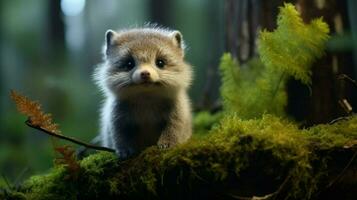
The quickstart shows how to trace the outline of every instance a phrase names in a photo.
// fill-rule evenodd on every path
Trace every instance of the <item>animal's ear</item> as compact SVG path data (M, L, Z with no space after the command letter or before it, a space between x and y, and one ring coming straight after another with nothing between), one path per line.
M182 34L178 31L174 31L171 33L171 37L175 45L183 50L184 50L185 45L184 47L183 37Z
M106 53L108 53L108 51L110 48L114 43L114 41L113 43L114 39L117 35L118 34L114 31L110 29L106 31L105 35Z

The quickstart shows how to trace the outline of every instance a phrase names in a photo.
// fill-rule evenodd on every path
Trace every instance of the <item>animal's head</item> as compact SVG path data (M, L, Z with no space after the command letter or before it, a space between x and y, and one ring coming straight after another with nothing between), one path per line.
M185 89L190 85L192 76L191 67L184 61L184 53L185 47L181 33L178 31L173 31L165 29L153 28L143 28L139 29L130 29L117 32L109 29L105 34L104 57L105 63L97 69L96 76L97 81L99 81L102 88L110 93L124 97L137 94L144 92L156 92L163 95L168 95L181 89Z

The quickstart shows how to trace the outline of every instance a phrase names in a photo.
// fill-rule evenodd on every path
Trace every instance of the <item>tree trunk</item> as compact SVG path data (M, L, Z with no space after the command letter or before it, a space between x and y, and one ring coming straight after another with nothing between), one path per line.
M337 79L340 74L346 74L351 77L353 77L353 57L352 52L348 51L339 52L334 50L328 49L326 55L315 63L312 69L313 74L312 79L312 92L309 98L309 94L304 87L294 86L289 87L289 96L294 95L295 98L290 98L289 104L293 106L298 101L303 101L307 99L308 111L302 114L301 118L307 118L307 125L309 125L328 122L342 115L346 114L344 110L340 107L339 101L345 99L351 103L352 87L350 84ZM324 21L328 23L332 36L341 36L349 29L347 3L347 0L330 0L324 1L298 0L297 5L301 13L303 20L308 24L313 18L323 17ZM294 108L290 107L292 112L293 113L301 109L301 107L296 107ZM300 94L299 97L295 94ZM302 115L307 114L307 116Z
M150 0L150 4L149 5L151 21L152 22L162 26L167 27L171 24L172 20L170 17L171 7L171 1L165 0Z
M271 31L276 27L276 17L278 13L278 7L282 5L282 0L267 1L261 0L243 0L239 1L231 0L225 0L225 10L226 16L225 20L226 28L225 26L226 32L225 51L230 53L242 63L246 62L253 57L257 55L256 46L256 42L259 32L262 28Z
M61 12L60 1L49 1L48 4L48 35L48 44L50 55L48 55L52 58L59 55L59 54L63 54L64 47L65 41L65 31L63 17Z

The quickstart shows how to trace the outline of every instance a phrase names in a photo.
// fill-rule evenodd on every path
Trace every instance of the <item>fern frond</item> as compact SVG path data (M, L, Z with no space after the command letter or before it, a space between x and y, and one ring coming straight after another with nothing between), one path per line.
M233 59L233 58L230 53L225 53L221 58L221 62L219 67L221 74L222 84L220 90L221 88L221 95L223 99L223 104L227 107L233 107L238 104L239 98L238 94L239 92L239 85L240 81L239 74L239 65L237 60Z
M239 67L238 61L233 58L228 52L222 56L221 61L220 68L222 83L220 90L223 101L223 107L225 111L237 113L241 118L247 119L258 118L262 116L262 114L267 113L274 114L280 116L284 116L284 107L286 106L287 98L285 90L285 84L280 84L276 86L279 81L279 78L275 72L267 69L261 62L259 59L253 59L243 66ZM273 97L273 93L275 93Z
M56 149L54 150L60 154L60 157L57 157L54 161L55 164L58 165L63 165L68 171L70 175L71 176L66 178L78 179L78 173L80 169L80 166L76 156L75 151L71 146L66 145L64 146L54 148Z
M323 55L325 45L328 38L329 29L327 24L320 19L315 19L309 24L304 24L298 12L292 4L284 4L284 6L280 7L280 11L277 22L278 27L275 31L271 32L264 30L260 33L258 48L260 53L260 57L263 63L269 68L279 70L284 72L305 84L310 85L311 83L311 65L315 60Z
M61 134L60 130L58 129L58 125L52 122L52 118L51 114L44 113L41 108L41 106L38 102L30 100L30 99L25 96L22 95L17 92L12 90L10 93L10 95L12 99L16 104L17 110L21 113L25 115L29 118L29 123L30 123L34 126L36 126L46 130L57 134Z

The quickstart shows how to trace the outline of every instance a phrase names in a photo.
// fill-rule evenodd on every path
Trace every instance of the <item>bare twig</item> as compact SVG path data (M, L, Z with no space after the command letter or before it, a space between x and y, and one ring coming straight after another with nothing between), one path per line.
M330 122L328 123L331 125L343 120L347 120L351 117L348 116L346 117L339 117L335 119L334 119Z
M347 99L341 99L343 100L339 100L338 102L342 108L348 115L352 113L353 109L351 105L348 101Z
M340 74L338 78L338 79L342 80L346 80L353 84L356 88L357 86L357 81L349 77L348 75L344 74Z
M357 156L357 151L355 151L354 155L352 157L345 167L343 169L336 178L329 183L326 188L329 188L334 185L337 181L341 179L344 174L351 165Z
M246 197L238 196L230 194L229 195L230 197L240 200L267 200L275 197L280 193L287 183L291 176L290 174L289 176L287 176L283 182L275 192L262 196L258 196Z
M77 139L70 137L54 133L50 131L49 131L37 126L35 126L28 120L24 123L30 127L41 131L47 134L61 139L66 140L79 145L84 146L88 148L89 148L102 151L115 152L115 150L110 148L99 146L98 146L83 142Z
M338 102L340 106L345 112L348 115L353 115L353 109L350 103L349 103L347 99L343 98L343 99L338 100ZM348 81L354 85L357 89L357 81L351 78L347 75L345 74L340 74L338 77L339 80ZM333 124L341 120L346 119L348 118L346 117L340 117L338 118L333 120L328 124Z
M274 193L270 193L272 194L268 194L264 196L258 197L259 196L248 197L244 197L231 195L231 197L232 197L239 200L266 200L271 198L276 194Z

